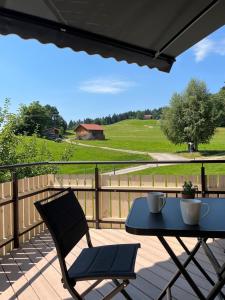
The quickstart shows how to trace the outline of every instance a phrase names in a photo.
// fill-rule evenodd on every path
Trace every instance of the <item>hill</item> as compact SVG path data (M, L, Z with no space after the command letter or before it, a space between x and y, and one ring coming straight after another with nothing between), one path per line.
M139 120L135 119L133 120L127 120L116 123L111 125L107 125L103 126L106 140L102 141L81 141L81 143L99 146L104 146L108 147L141 151L150 152L168 152L172 153L179 152L186 155L187 147L186 145L174 145L168 141L166 137L163 134L160 128L160 120ZM199 145L199 150L201 155L205 156L212 155L217 155L225 152L225 128L218 128L213 138L209 144L203 144ZM69 135L68 138L74 139L74 135Z
M109 147L133 150L151 152L172 152L181 151L185 150L185 146L175 146L168 141L161 131L160 124L158 120L141 120L133 119L131 120L125 120L111 125L107 125L103 126L106 139L105 141L82 141L82 143L94 145L99 146L105 146Z

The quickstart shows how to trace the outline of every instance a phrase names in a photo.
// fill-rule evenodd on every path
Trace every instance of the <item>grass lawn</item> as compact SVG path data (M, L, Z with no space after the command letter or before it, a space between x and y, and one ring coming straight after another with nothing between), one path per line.
M100 149L96 148L92 148L84 147L76 145L72 145L74 151L70 161L124 161L147 160L151 160L151 157L145 155L131 154L119 152ZM53 141L38 139L38 143L40 147L44 142L52 154L54 161L59 161L63 152L64 152L65 148L69 146L69 144L65 142L59 143ZM59 168L59 173L64 174L75 174L93 173L95 166L91 165L66 165ZM101 172L111 171L114 169L114 165L98 165ZM132 164L128 165L117 165L115 166L117 169L127 167L133 165ZM22 137L28 139L31 137Z
M199 175L201 174L201 164L192 164L186 165L188 164L181 164L183 165L164 166L155 168L151 168L129 174L150 175ZM225 164L217 163L215 164L205 164L205 174L208 175L225 175Z
M106 146L114 148L118 148L142 151L151 152L169 152L174 153L176 152L182 155L186 155L187 145L174 145L168 141L166 137L163 134L160 128L160 121L154 120L134 120L132 119L119 122L111 125L103 126L106 138L106 141L80 141L81 143L94 145L99 146ZM218 128L213 138L209 144L201 145L199 147L199 153L194 156L201 156L220 155L225 154L225 128ZM74 138L70 130L68 138Z

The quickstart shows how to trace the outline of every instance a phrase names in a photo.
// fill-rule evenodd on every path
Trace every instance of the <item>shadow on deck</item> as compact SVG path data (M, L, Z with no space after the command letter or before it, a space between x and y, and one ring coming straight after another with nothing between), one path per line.
M68 300L72 299L69 293L62 286L59 266L53 242L47 230L24 244L21 248L14 250L0 259L0 298L9 300L16 299L30 299L34 300L39 299L43 300L60 299ZM157 239L153 237L136 236L128 234L123 230L109 229L105 229L99 230L91 229L91 235L94 246L100 245L118 243L126 243L141 242L141 248L138 253L136 265L137 279L132 281L127 289L133 299L156 299L160 292L177 269ZM184 279L180 276L172 290L173 299L179 299L186 300L197 299L192 290ZM207 294L211 286L205 279L195 266L191 263L188 267L189 272L204 294ZM93 300L99 299L113 288L110 281L105 281L93 291L85 298ZM225 240L210 241L210 246L220 263L225 262ZM211 265L201 249L196 256L199 262L205 269L210 276L215 279L216 277ZM85 239L84 238L66 259L69 266L75 258L86 245ZM173 249L183 262L186 256L178 242L173 238L168 238ZM87 288L91 282L81 282L76 286L80 292ZM190 249L195 245L195 239L191 238L184 238L185 242ZM114 299L124 299L121 295L117 295Z

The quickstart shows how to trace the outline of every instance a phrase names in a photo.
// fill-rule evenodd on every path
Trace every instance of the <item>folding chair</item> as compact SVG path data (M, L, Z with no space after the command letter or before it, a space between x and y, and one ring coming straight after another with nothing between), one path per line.
M102 299L110 299L120 291L126 299L132 299L124 289L129 283L129 279L135 279L136 275L134 269L137 251L141 244L122 244L94 247L91 242L88 226L84 213L73 191L69 188L48 197L43 200L34 203L43 220L47 226L51 234L55 244L62 274L62 281L63 285L70 293L74 299L81 299L102 281L111 278L116 287L107 295ZM68 254L81 239L86 234L87 243L88 247L83 249L80 254L71 266L67 270L65 259ZM75 288L76 282L85 280L96 280L92 285L81 294L78 293Z

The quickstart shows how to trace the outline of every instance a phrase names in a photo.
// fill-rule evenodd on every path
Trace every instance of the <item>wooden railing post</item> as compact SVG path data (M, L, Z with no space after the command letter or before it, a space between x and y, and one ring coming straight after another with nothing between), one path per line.
M201 183L202 197L205 197L206 188L205 173L205 168L202 162L201 173Z
M96 225L96 229L99 229L99 220L100 222L99 217L99 172L98 167L96 164L95 171L95 213Z
M19 216L18 199L18 181L15 170L11 172L12 176L12 191L13 209L13 234L14 244L14 248L19 248Z

